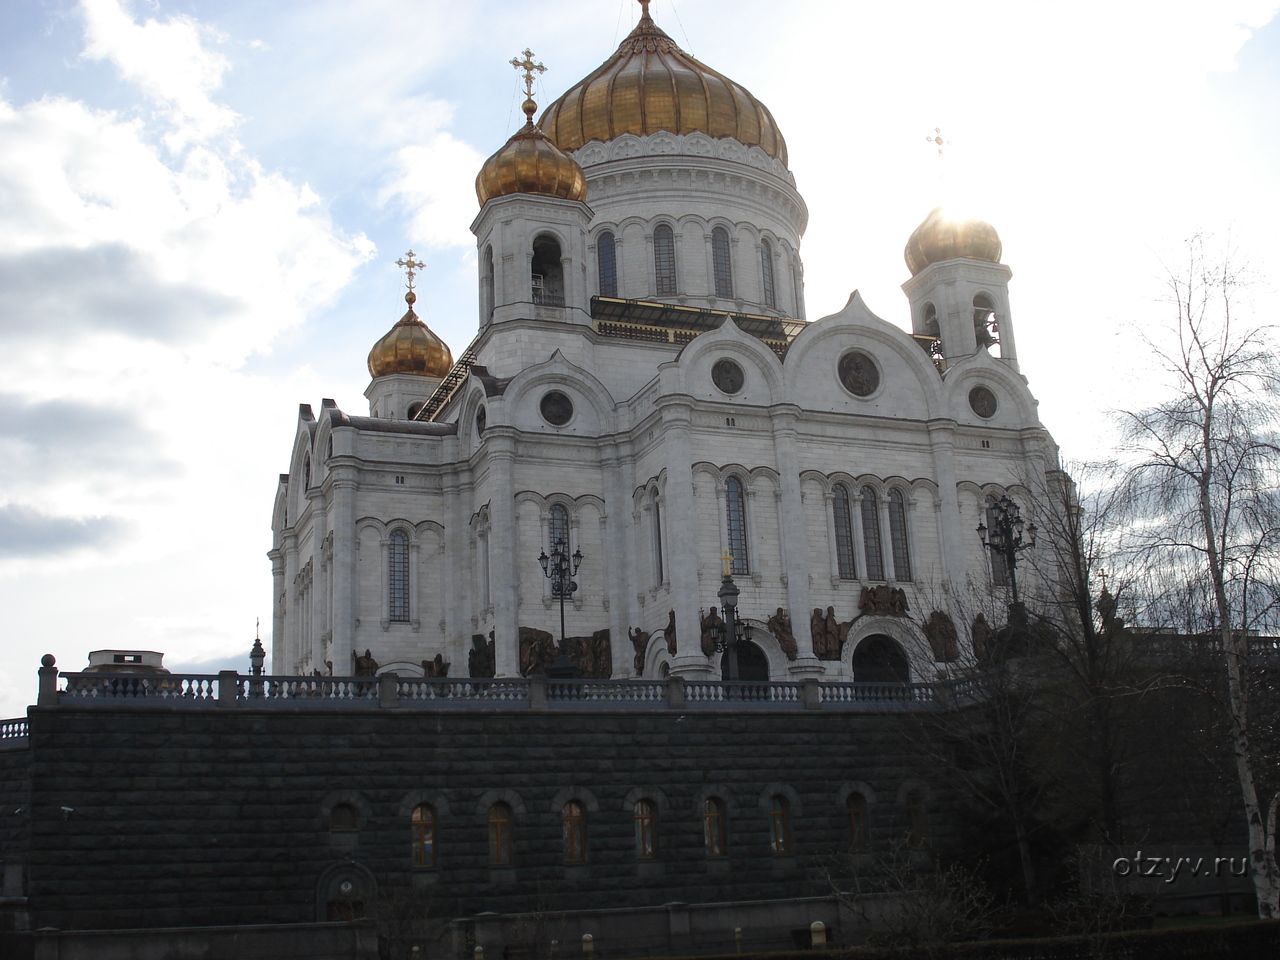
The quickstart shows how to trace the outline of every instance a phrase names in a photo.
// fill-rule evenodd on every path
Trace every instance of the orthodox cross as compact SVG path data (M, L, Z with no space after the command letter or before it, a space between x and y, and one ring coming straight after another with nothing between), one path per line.
M396 265L406 270L407 278L407 285L409 290L413 292L414 286L414 279L416 272L422 269L425 265L422 261L415 259L414 251L409 250L404 257L396 261Z
M936 146L939 159L941 160L944 155L944 147L951 146L951 141L946 139L942 136L940 128L935 128L933 136L926 136L926 142L930 142Z
M526 48L522 53L523 60L514 58L509 62L515 69L523 71L526 97L531 98L535 76L535 72L539 74L546 72L547 68L533 59L534 55L530 49Z
M719 557L723 565L723 575L728 578L731 574L731 570L730 565L733 559L733 555L726 549Z

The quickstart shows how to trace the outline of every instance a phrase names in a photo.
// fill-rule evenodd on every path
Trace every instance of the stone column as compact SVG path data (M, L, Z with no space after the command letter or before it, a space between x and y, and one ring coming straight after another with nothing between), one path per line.
M604 484L605 510L600 522L601 550L607 573L608 618L610 633L612 676L618 678L631 675L632 656L630 652L629 629L630 624L626 569L630 503L622 482L618 446L610 442L600 453Z
M514 677L519 675L519 647L517 559L518 549L513 475L516 452L516 440L512 428L490 426L486 432L491 484L489 547L490 587L494 613L496 675L500 677Z
M668 535L664 558L669 568L670 596L676 619L677 651L670 666L672 675L694 678L711 678L711 667L700 648L701 627L699 618L697 521L692 469L692 446L690 432L693 407L687 397L659 397L658 405L663 421L666 470L665 506Z
M333 525L334 539L333 656L336 674L350 671L356 641L357 589L356 538L356 500L357 484L354 467L341 466L334 469L333 492L334 521Z
M299 570L297 540L295 528L290 527L285 530L282 540L282 546L284 557L283 612L283 624L281 634L280 650L278 654L273 651L273 668L278 655L280 659L280 674L292 672L298 655L298 646L300 634L296 606L296 580Z
M285 668L285 644L284 640L285 612L286 567L284 553L281 549L274 549L267 553L272 565L273 593L271 648L271 672L276 675L283 675Z
M793 635L798 647L798 658L790 667L792 674L816 674L824 672L824 668L814 653L810 625L811 607L809 558L801 492L799 456L797 439L798 407L787 405L771 409L771 422L781 490L780 513L782 520L780 539L789 545L783 552L787 582L787 595Z

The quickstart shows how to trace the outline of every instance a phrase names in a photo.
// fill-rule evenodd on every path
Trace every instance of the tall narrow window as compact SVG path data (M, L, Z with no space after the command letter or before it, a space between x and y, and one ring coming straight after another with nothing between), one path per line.
M771 850L773 854L778 855L790 853L789 805L786 797L782 795L774 795L770 801L770 824Z
M912 578L904 496L900 490L894 489L889 492L888 507L891 546L894 568L895 581L910 581Z
M1009 577L1007 563L1005 557L984 547L982 553L987 554L990 565L992 582L996 587L1009 587ZM994 509L994 499L988 497L985 514L985 523L989 531L996 529L997 515Z
M774 275L773 252L770 242L766 239L761 241L761 263L763 299L768 306L776 308L776 291Z
M838 571L838 576L842 579L857 579L854 555L854 543L852 521L852 514L848 489L843 483L834 484L832 501Z
M866 485L861 491L861 511L867 571L869 580L882 581L885 577L881 539L878 500L874 489Z
M716 227L712 232L712 253L715 291L716 297L733 298L733 289L730 250L730 242L728 233L723 227Z
M409 538L405 530L395 530L390 535L388 545L388 571L389 617L390 621L405 622L410 620L409 599Z
M914 848L919 848L924 846L926 839L926 815L923 797L918 791L913 791L907 796L906 809L908 824L908 844Z
M338 803L331 808L329 819L331 832L343 832L354 831L358 829L358 819L357 812L354 806L344 803Z
M656 561L656 583L660 584L665 580L662 546L662 524L659 503L655 501L653 508L653 531L654 553Z
M561 504L555 504L550 507L548 528L549 536L549 548L552 553L559 551L562 555L567 557L569 553L569 518L567 508ZM553 577L551 581L553 597L559 598L559 581ZM570 597L572 593L568 592L566 598Z
M847 809L851 834L852 851L856 852L867 852L870 848L868 825L867 804L865 797L860 793L849 794L847 801Z
M491 866L509 866L512 862L512 811L510 806L502 801L490 807L488 818L489 850L489 861Z
M744 575L749 573L749 561L747 549L747 536L745 512L745 497L742 481L737 477L731 475L726 482L726 505L728 550L732 557L731 572L735 575Z
M724 804L719 798L709 797L704 801L703 808L704 839L706 848L706 852L709 857L720 857L725 855L727 850L726 823Z
M634 804L634 819L636 850L637 860L649 860L657 857L657 835L658 821L656 808L653 802L647 799L641 799Z
M615 235L610 232L604 232L597 238L597 252L599 295L605 297L617 297L618 293L616 252Z
M586 860L585 840L586 822L584 807L578 801L569 801L562 807L562 828L564 848L564 858L566 863L580 863Z
M304 489L309 489L311 486L311 460L309 456L307 456L304 461Z
M674 235L671 227L664 223L655 227L653 234L653 245L655 268L656 296L676 296L677 286Z
M491 318L495 305L494 298L495 282L493 248L490 244L486 249L482 276L481 303L482 319L486 322Z
M419 804L412 810L410 821L411 843L411 862L413 867L434 867L436 862L435 833L435 810L430 804Z

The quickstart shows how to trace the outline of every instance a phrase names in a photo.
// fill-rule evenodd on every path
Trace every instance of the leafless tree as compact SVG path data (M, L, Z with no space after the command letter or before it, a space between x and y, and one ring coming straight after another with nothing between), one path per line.
M1201 238L1189 242L1186 263L1169 275L1170 300L1176 308L1176 324L1167 341L1146 344L1172 380L1168 399L1146 409L1122 414L1132 461L1128 475L1131 504L1138 508L1131 525L1146 564L1171 573L1176 582L1202 588L1209 603L1189 616L1196 631L1212 636L1222 659L1229 738L1247 823L1250 862L1261 918L1280 917L1275 841L1278 804L1275 757L1267 757L1266 732L1275 724L1257 694L1266 672L1252 657L1250 638L1275 627L1280 574L1280 447L1274 429L1280 385L1271 330L1244 324L1233 315L1241 296L1240 277L1228 255L1212 263L1206 256Z

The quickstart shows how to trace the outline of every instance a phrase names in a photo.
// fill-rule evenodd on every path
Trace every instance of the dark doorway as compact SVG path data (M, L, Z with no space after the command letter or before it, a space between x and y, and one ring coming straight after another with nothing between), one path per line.
M902 683L910 683L910 672L908 659L898 643L887 635L871 635L862 640L853 653L852 662L855 682Z
M747 641L739 641L733 651L726 651L721 660L722 681L734 679L746 682L768 682L770 678L767 657L761 648L755 644ZM737 662L737 677L730 677L731 660L735 654Z

